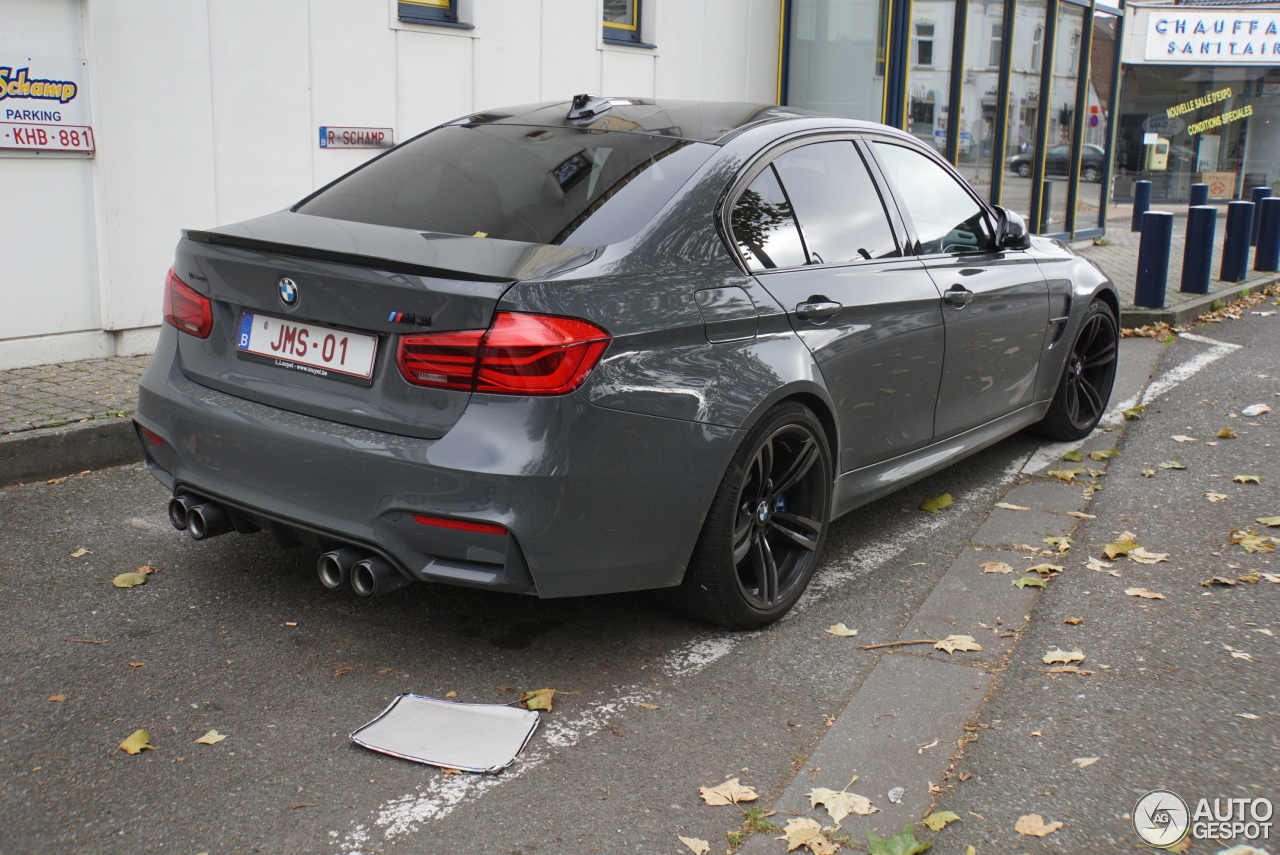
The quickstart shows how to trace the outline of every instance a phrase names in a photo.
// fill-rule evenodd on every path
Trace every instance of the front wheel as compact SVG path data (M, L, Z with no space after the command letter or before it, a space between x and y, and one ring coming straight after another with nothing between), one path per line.
M1024 178L1030 177L1032 171L1030 165L1024 162L1017 165L1017 175Z
M730 463L711 506L681 586L655 592L665 604L690 616L732 629L757 629L778 620L799 600L815 570L828 526L832 489L831 455L823 428L810 409L794 402L781 404L769 411L749 434Z
M1117 323L1109 305L1096 299L1086 310L1079 329L1066 360L1064 371L1054 398L1043 420L1032 427L1032 431L1044 437L1060 441L1073 441L1085 437L1094 429L1104 413L1110 397L1116 373L1119 337Z
M1081 176L1082 180L1093 183L1100 181L1101 175L1100 169L1095 166L1086 166L1082 169Z

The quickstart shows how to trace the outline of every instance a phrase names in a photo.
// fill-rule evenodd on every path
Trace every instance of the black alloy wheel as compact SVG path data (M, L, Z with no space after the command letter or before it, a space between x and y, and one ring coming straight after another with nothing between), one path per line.
M682 585L654 593L668 606L708 622L735 629L756 629L767 625L784 615L802 595L816 569L826 533L832 494L832 464L825 431L810 409L797 403L783 403L767 413L746 437L728 468L710 509Z
M1117 324L1110 308L1101 301L1095 301L1086 311L1067 358L1062 379L1045 419L1036 426L1036 432L1053 439L1068 441L1082 438L1090 433L1106 411L1116 374L1119 336Z
M1016 171L1018 176L1026 178L1026 177L1030 177L1032 171L1029 163L1023 162L1017 165Z
M1090 182L1096 182L1100 181L1101 175L1100 169L1097 166L1090 165L1083 167L1081 174L1082 181Z

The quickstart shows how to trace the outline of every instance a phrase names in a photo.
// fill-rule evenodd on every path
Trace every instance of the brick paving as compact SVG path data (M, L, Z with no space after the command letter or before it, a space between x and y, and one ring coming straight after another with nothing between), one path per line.
M138 380L149 362L151 356L105 358L0 371L0 435L94 419L122 417L133 414L136 405Z

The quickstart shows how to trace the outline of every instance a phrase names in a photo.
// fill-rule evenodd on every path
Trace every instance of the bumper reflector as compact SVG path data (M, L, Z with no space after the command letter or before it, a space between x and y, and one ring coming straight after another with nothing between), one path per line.
M471 532L502 535L506 534L506 529L500 525L450 519L414 514L413 519L420 524Z

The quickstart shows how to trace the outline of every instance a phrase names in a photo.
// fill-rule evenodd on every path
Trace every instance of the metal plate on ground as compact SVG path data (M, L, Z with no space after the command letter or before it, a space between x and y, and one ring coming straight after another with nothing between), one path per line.
M350 734L351 740L364 747L400 758L437 766L475 772L497 772L510 765L532 736L539 722L539 713L503 705L457 703L406 693L397 696L379 716Z

